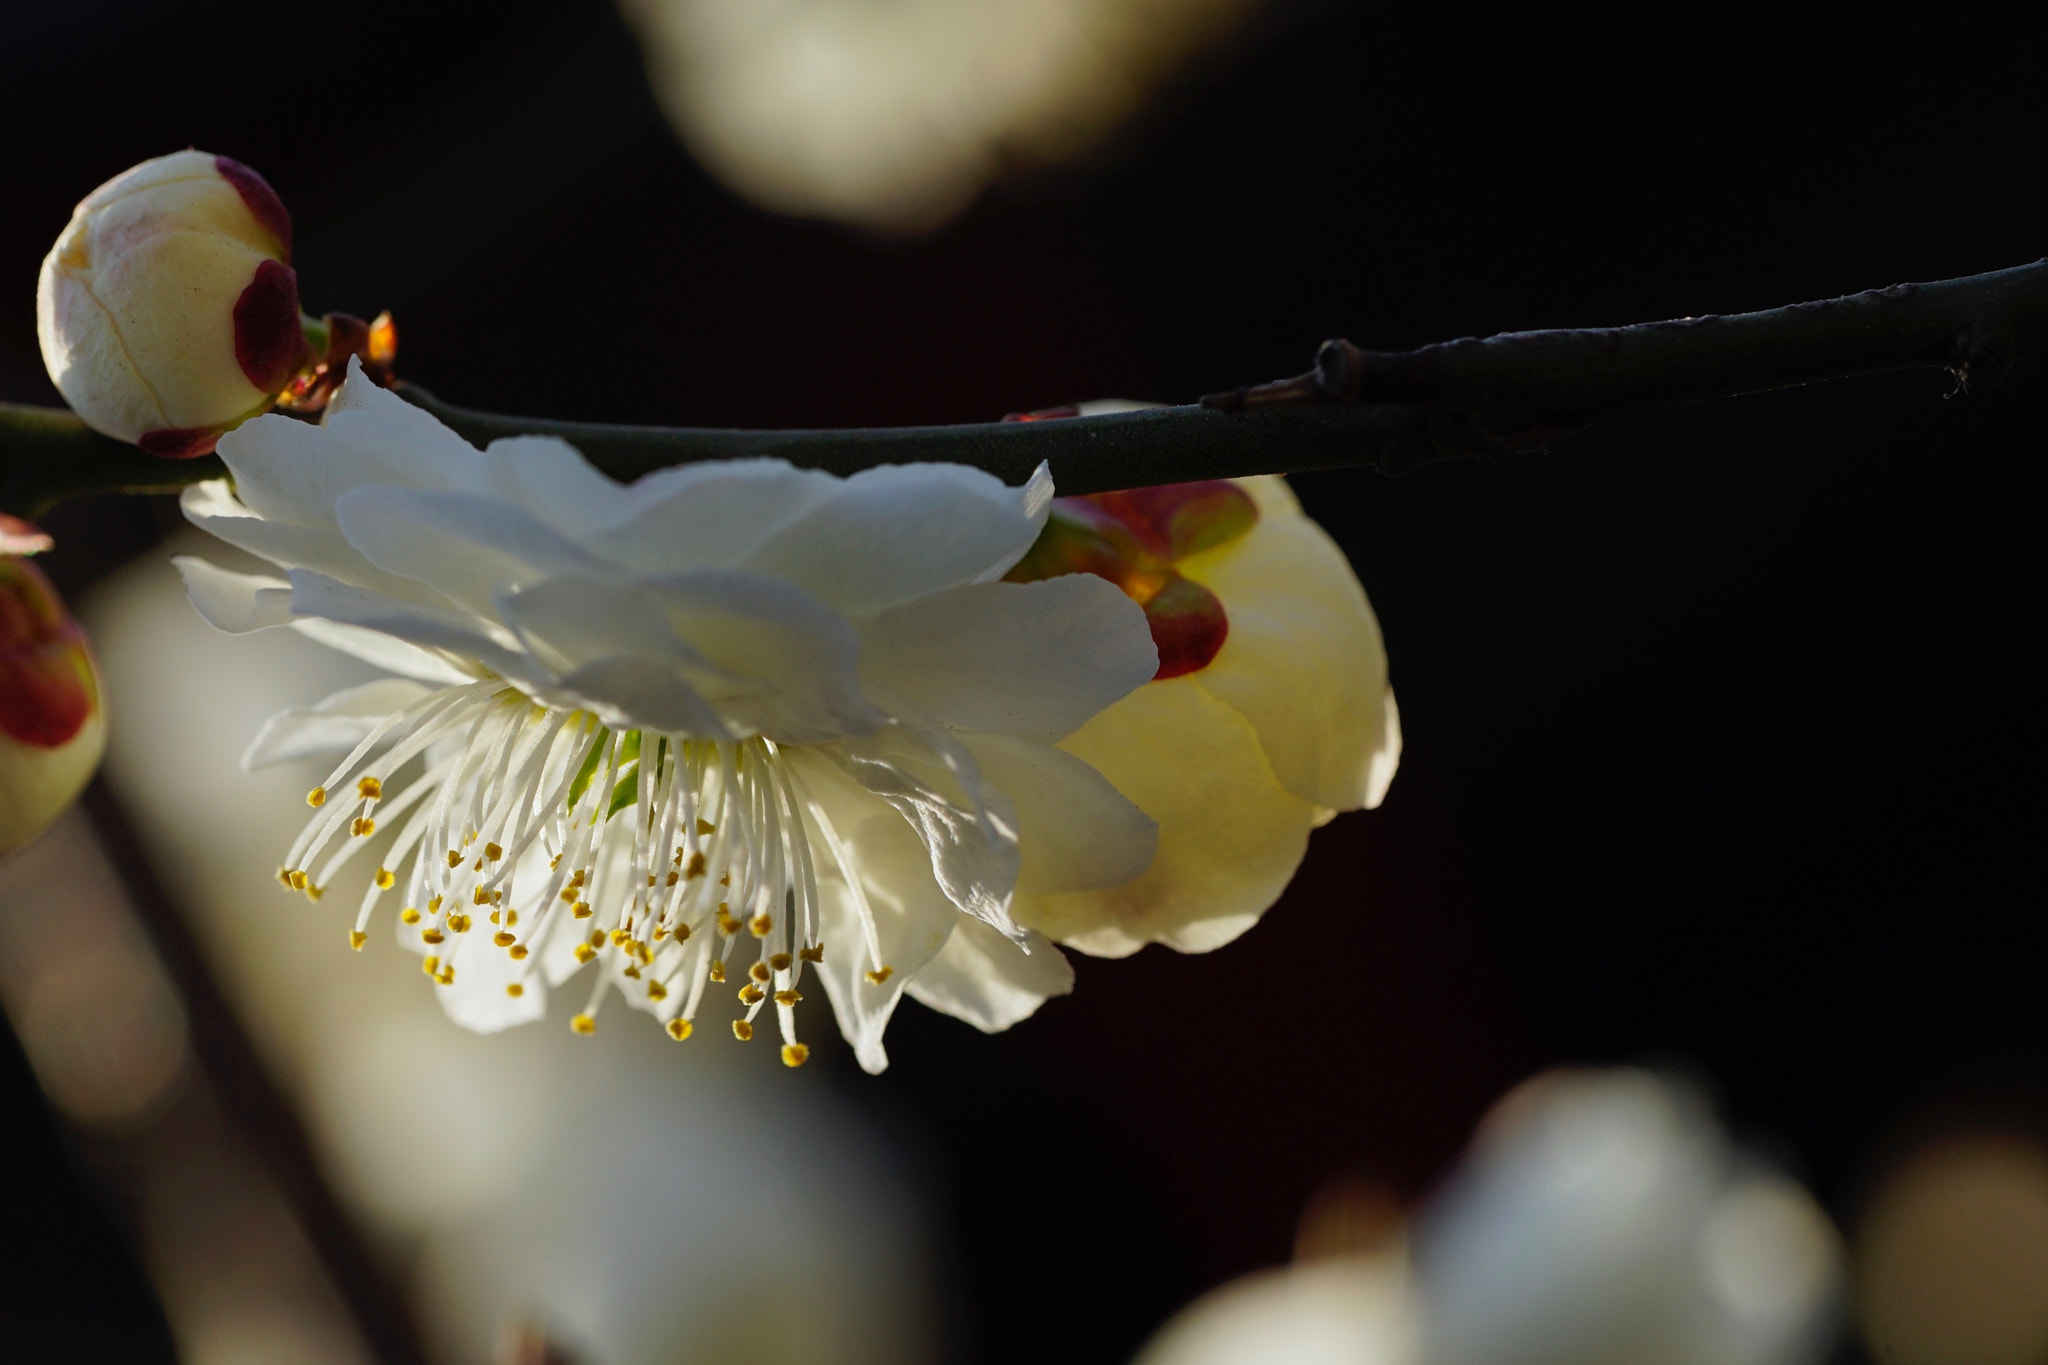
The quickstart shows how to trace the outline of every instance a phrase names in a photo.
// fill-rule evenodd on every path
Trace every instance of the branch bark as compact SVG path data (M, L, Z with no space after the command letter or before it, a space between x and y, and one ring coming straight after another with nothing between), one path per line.
M1613 328L1523 332L1447 342L1399 353L1364 351L1345 341L1326 342L1307 375L1209 397L1198 404L1081 418L926 427L781 431L623 426L514 417L456 407L411 384L399 392L474 442L523 433L560 435L613 477L630 479L663 467L708 459L771 456L845 475L886 462L949 461L973 465L1016 484L1047 460L1061 492L1080 493L1200 479L1340 467L1372 467L1396 475L1433 461L1540 448L1597 423L1638 413L1851 376L1919 368L1948 370L1962 389L1997 380L2021 355L2048 344L2048 260L1994 272L1928 284L1904 285L1740 315L1691 318ZM216 458L164 463L91 432L63 410L0 405L0 508L34 517L64 498L97 493L166 491L226 472Z

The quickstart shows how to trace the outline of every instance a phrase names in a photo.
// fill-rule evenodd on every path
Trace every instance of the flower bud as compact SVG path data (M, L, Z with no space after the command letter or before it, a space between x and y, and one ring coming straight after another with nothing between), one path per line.
M291 225L282 202L258 174L230 159L187 150L143 163L101 186L83 200L43 263L38 286L38 332L47 369L67 403L94 429L165 458L189 458L208 453L221 433L268 408L303 364L307 351L291 257Z
M97 671L83 633L43 575L24 559L0 556L0 858L30 843L72 803L93 773L104 749L105 729Z

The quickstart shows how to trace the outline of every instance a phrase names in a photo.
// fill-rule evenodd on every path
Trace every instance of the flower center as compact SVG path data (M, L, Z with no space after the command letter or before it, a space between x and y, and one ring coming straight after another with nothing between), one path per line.
M596 961L598 981L571 1029L588 1035L609 992L619 990L664 1021L672 1038L688 1038L710 987L735 986L743 1013L731 1023L736 1038L749 1040L761 1011L774 1005L786 1065L800 1066L810 1055L794 1027L804 968L823 961L816 850L851 888L859 885L828 816L806 792L800 771L771 740L717 742L651 731L606 729L587 713L542 707L494 680L437 692L380 726L307 799L316 811L278 874L285 886L318 900L343 866L381 830L397 825L350 933L358 949L380 898L402 887L400 919L422 937L426 970L444 988L473 973L517 999ZM853 895L876 980L885 978L871 916L857 890Z

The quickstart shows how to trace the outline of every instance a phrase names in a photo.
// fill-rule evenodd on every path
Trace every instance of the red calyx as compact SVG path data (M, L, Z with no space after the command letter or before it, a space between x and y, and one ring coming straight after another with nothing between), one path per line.
M197 458L212 452L221 433L213 428L198 429L161 429L143 434L136 443L144 452L159 458L178 460Z
M301 324L295 273L291 268L274 261L263 261L233 309L236 357L250 384L265 394L277 394L292 377L306 359L306 340Z
M252 169L230 158L217 156L215 162L217 172L234 187L250 211L279 242L283 260L289 264L292 252L292 226L288 212L277 194L261 176Z

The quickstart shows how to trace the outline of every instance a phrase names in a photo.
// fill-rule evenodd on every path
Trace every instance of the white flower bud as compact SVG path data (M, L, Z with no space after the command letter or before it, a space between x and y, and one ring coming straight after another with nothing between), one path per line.
M166 458L189 458L209 452L220 434L268 408L305 360L306 348L291 257L291 226L282 202L260 176L235 161L187 150L142 163L103 185L83 200L43 263L38 287L38 331L46 367L66 401L92 428Z

